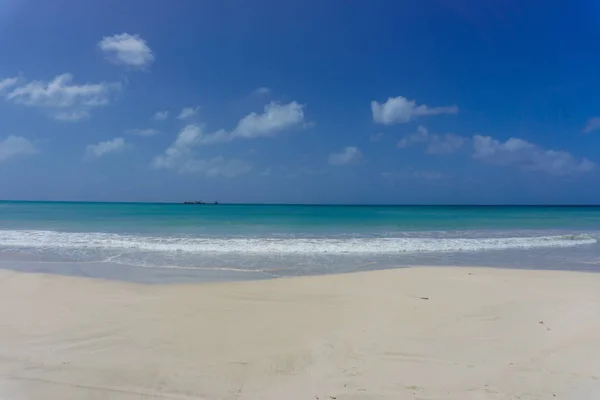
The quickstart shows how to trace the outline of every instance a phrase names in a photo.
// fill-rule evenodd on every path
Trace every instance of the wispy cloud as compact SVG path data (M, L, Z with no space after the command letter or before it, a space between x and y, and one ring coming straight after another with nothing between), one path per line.
M184 119L188 119L196 115L197 114L199 110L199 106L195 106L197 107L187 107L183 108L177 117L177 119L184 120Z
M506 166L514 166L527 171L535 171L544 172L556 176L561 176L572 175L591 171L595 169L596 165L588 159L578 159L569 153L564 151L546 150L534 144L518 138L511 138L504 142L494 139L489 136L475 135L473 139L474 151L473 158L480 161L493 165Z
M253 167L250 163L237 159L226 159L225 157L219 156L206 159L197 158L194 149L203 136L202 126L191 124L182 129L174 143L166 149L164 153L158 156L153 159L152 166L157 169L165 169L174 170L180 173L196 173L211 177L223 176L229 178L245 174L251 171Z
M597 167L594 162L584 158L578 158L565 151L549 150L519 138L511 138L503 142L489 136L477 135L470 137L461 136L452 134L440 135L430 133L425 127L419 126L416 133L408 135L398 142L398 147L405 148L417 144L426 144L426 154L449 154L463 148L468 148L472 149L471 157L477 161L491 165L511 167L516 167L522 170L540 172L555 176L563 176L574 175L591 171Z
M25 106L42 108L49 110L52 117L62 121L74 121L87 118L91 109L109 104L113 93L118 92L121 88L120 83L108 83L104 82L91 84L73 84L73 75L67 73L57 76L50 82L38 81L33 81L15 88L4 96L8 101Z
M263 113L251 113L242 118L231 132L223 129L210 133L203 133L196 139L196 145L205 145L229 142L236 139L252 139L264 137L272 137L292 128L302 126L304 121L304 107L296 102L292 102L282 105L278 103L272 102L265 106Z
M116 64L139 68L143 68L147 67L155 60L155 56L145 40L138 35L133 35L125 33L104 37L98 44L98 46L106 56L109 61Z
M2 140L0 140L0 161L6 161L10 159L19 157L28 156L38 153L36 146L29 140L23 137L13 135L9 135L9 136Z
M160 133L158 130L150 128L146 129L131 129L126 131L126 133L135 135L147 137L156 135Z
M361 163L364 159L361 150L354 146L348 146L337 152L333 152L329 154L328 161L330 165L339 166L343 166L353 164Z
M430 115L447 114L455 114L459 112L458 107L454 105L450 106L432 107L425 105L417 105L416 101L408 99L402 96L391 97L383 103L372 101L371 106L373 120L377 123L388 125L399 123L406 123L417 117Z
M582 132L587 134L600 129L600 117L592 117L587 121L585 126Z
M400 148L405 148L417 144L427 144L426 154L450 154L460 149L467 140L464 137L452 134L439 135L430 133L424 126L419 126L416 132L406 136L398 142L397 146Z
M17 84L18 82L18 78L14 77L12 78L7 78L0 80L0 93L6 89L7 89Z
M86 147L86 158L99 158L105 156L109 154L119 153L126 149L126 141L121 137L117 137L107 141L103 141Z
M270 88L266 87L259 87L253 91L253 94L260 96L264 96L269 95L272 91Z
M166 111L164 111L158 111L153 115L153 119L159 121L163 121L169 118L169 111L164 110Z
M85 110L75 110L73 111L57 112L52 116L57 120L71 122L80 121L78 120L86 119L90 117L89 111Z
M283 105L273 102L265 106L263 113L250 113L241 119L232 133L233 137L250 138L273 136L279 132L294 126L301 124L304 120L304 115L303 106L294 101Z

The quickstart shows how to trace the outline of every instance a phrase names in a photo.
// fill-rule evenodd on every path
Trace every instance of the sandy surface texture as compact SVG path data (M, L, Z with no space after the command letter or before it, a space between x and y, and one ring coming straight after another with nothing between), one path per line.
M486 399L600 399L600 275L570 272L448 268L418 268L240 283L149 286L70 277L0 271L0 400L41 399L59 400L75 399L280 399L284 400L379 399L481 400Z

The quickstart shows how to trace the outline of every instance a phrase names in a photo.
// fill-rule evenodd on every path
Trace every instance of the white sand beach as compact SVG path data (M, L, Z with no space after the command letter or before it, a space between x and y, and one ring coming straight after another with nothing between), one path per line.
M221 284L145 285L72 277L0 271L0 400L42 399L290 399L323 400L336 399L454 399L458 400L509 399L600 399L600 274L548 271L525 271L476 268L414 268L336 275Z

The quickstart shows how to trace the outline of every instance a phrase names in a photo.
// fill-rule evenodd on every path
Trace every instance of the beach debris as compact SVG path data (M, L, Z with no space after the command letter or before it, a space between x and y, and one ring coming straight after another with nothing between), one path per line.
M429 300L429 297L420 297L420 299L425 300Z

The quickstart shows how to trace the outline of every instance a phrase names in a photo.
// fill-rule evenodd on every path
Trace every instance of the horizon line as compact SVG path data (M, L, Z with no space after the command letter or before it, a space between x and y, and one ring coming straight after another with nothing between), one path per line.
M29 203L79 203L102 204L158 204L167 205L212 206L242 205L255 206L352 206L356 207L360 206L387 207L600 207L600 204L586 203L500 203L399 203L291 203L273 203L219 202L215 205L215 201L198 204L184 204L184 201L174 202L176 201L110 201L88 200L12 200L0 199L0 202Z

